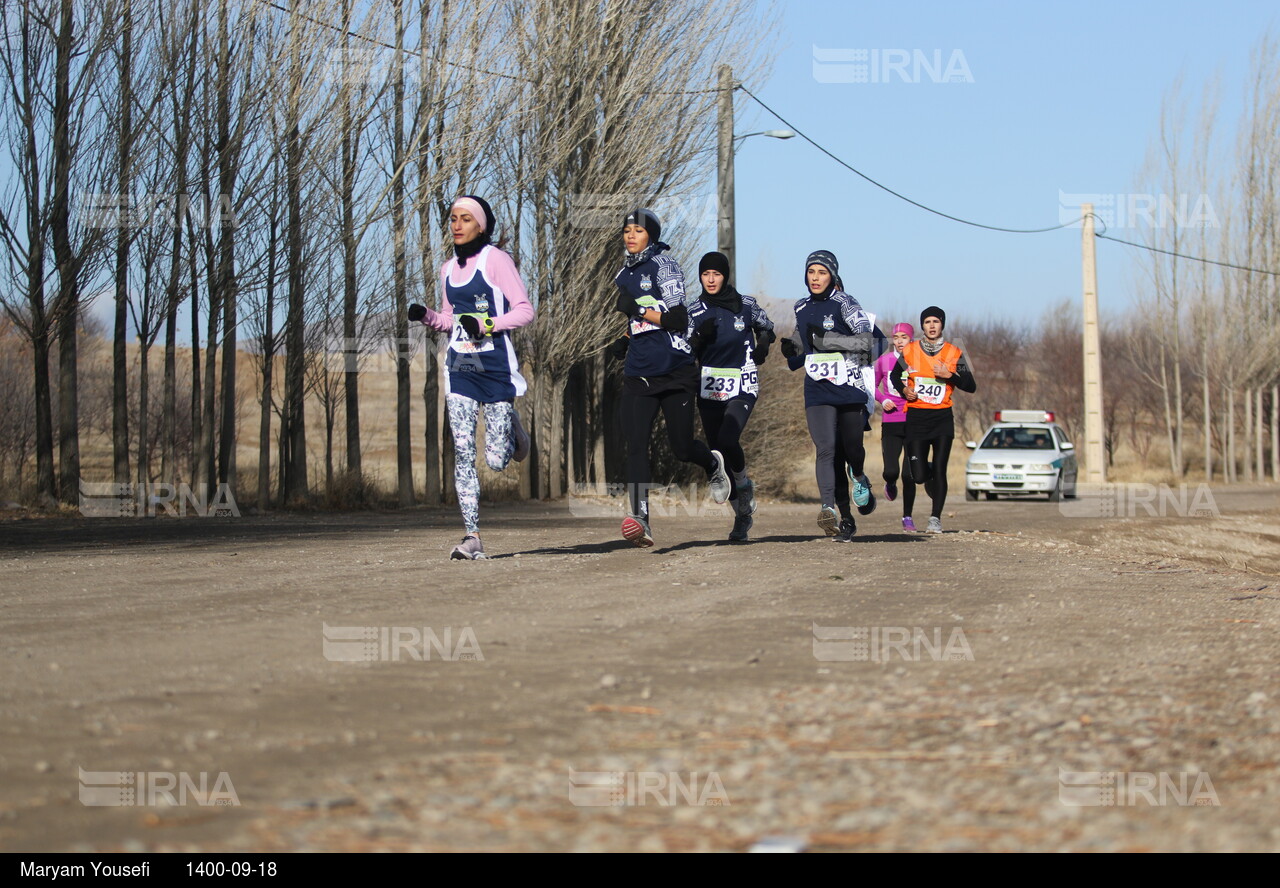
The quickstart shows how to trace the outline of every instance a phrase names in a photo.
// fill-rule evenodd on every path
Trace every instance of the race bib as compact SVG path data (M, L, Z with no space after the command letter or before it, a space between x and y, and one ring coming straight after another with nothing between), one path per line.
M630 332L632 336L642 333L659 330L661 329L660 325L650 323L638 317L631 317L630 322ZM642 296L636 300L639 313L650 309L662 312L665 308L664 304L652 296Z
M466 313L454 316L454 322L449 348L456 352L463 354L470 354L493 351L495 347L492 335L487 333L480 341L474 341L461 325L460 318L464 316L475 317L481 324L482 328L487 315L476 313Z
M806 356L805 369L808 376L817 381L827 381L837 385L846 385L850 381L845 357L839 353L814 353Z
M759 370L750 364L748 369L744 369L741 373L742 383L742 393L748 395L759 395Z
M941 404L945 397L946 383L930 378L920 378L916 380L916 392L919 400L926 404L937 405Z
M700 397L705 400L716 401L726 401L730 400L738 395L742 386L743 374L739 368L725 368L703 367L701 373Z

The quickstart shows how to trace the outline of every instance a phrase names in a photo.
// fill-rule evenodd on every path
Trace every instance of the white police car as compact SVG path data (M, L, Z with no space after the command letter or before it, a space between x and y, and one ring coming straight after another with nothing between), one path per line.
M974 452L967 463L965 486L966 500L977 500L980 493L991 501L1002 495L1046 494L1051 502L1075 497L1078 469L1074 446L1054 420L1054 412L1025 410L1001 410L994 414L995 423L987 429L981 443L970 441L965 445Z

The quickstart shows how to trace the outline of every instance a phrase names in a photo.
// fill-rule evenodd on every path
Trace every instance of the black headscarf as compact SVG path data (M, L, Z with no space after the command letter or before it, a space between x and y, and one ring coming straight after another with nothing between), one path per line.
M729 278L729 265L727 257L718 252L710 252L703 256L699 264L699 279L704 271L711 270L719 271L725 278L717 294L710 294L703 285L701 297L702 302L723 308L735 314L740 313L742 308L742 301L741 296L731 284Z

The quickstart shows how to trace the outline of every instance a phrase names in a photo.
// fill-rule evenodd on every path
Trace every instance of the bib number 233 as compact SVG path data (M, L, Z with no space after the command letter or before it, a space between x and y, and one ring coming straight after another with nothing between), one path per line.
M701 376L700 397L705 400L718 401L728 401L738 395L742 376L742 370L735 368L720 368L704 367Z

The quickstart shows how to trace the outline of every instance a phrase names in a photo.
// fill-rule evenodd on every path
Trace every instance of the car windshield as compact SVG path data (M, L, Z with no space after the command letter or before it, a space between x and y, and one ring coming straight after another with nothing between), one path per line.
M1046 450L1053 451L1055 447L1048 429L1018 428L997 428L990 431L980 447L984 449L1035 450Z

